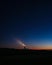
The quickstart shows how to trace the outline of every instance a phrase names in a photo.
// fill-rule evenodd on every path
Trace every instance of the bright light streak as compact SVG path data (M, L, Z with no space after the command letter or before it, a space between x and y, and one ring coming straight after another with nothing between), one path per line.
M26 46L24 43L19 40L17 40L17 43L24 47Z

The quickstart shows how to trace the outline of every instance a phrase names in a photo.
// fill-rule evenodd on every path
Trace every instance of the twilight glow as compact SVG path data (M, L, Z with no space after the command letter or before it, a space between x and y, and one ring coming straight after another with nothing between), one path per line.
M35 44L37 45L29 44L30 45L26 44L20 40L17 40L17 45L18 43L20 47L21 45L21 49L23 49L25 45L28 49L37 50L51 50L52 49L52 45L47 42L47 45L45 41L44 44L45 45L38 44L40 45Z
M29 3L27 0L22 1L20 0L16 0L16 1L11 3L10 1L8 2L2 2L0 3L1 7L0 14L0 48L6 47L4 48L10 48L23 49L25 45L28 49L39 49L37 50L44 49L48 49L46 50L51 49L52 49L52 5L51 1L47 2L49 1L44 2L44 0L43 1L35 0L37 1L34 0L34 2L30 1Z

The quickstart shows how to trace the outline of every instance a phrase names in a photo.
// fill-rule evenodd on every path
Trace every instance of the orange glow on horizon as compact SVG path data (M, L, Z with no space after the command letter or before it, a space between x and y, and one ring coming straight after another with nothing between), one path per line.
M49 46L47 43L43 43L43 45L39 44L40 45L36 45L30 44L32 45L28 44L30 45L26 44L20 40L18 39L16 39L16 47L14 48L19 49L24 49L24 45L27 49L38 50L52 50L52 45L49 44Z
M45 46L42 45L40 46L29 46L29 49L36 50L52 50L52 45L43 45Z

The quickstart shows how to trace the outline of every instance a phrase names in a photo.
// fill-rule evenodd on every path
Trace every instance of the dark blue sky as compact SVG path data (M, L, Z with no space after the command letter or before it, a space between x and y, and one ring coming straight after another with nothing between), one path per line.
M8 44L9 42L9 45L11 41L15 41L12 39L17 38L18 38L24 41L25 43L26 41L28 45L28 43L31 44L28 42L32 42L34 45L35 43L33 42L37 41L42 41L43 39L43 41L47 40L45 41L52 40L52 2L51 1L47 1L41 0L42 1L38 0L33 1L31 0L16 0L14 1L9 1L5 2L5 1L0 2L0 44Z

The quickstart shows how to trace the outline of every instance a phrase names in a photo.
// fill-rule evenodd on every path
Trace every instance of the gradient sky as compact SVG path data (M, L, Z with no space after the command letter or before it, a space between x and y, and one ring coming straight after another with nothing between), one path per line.
M52 45L52 1L48 0L50 1L38 0L33 1L31 0L18 0L12 1L8 0L10 1L4 1L0 2L0 47L3 46L1 47L6 46L6 47L10 46L8 47L12 46L11 47L15 46L16 42L15 39L19 39L23 41L25 44L30 45L30 44L34 46L37 45L41 45L39 46L44 45L44 46L47 45Z

